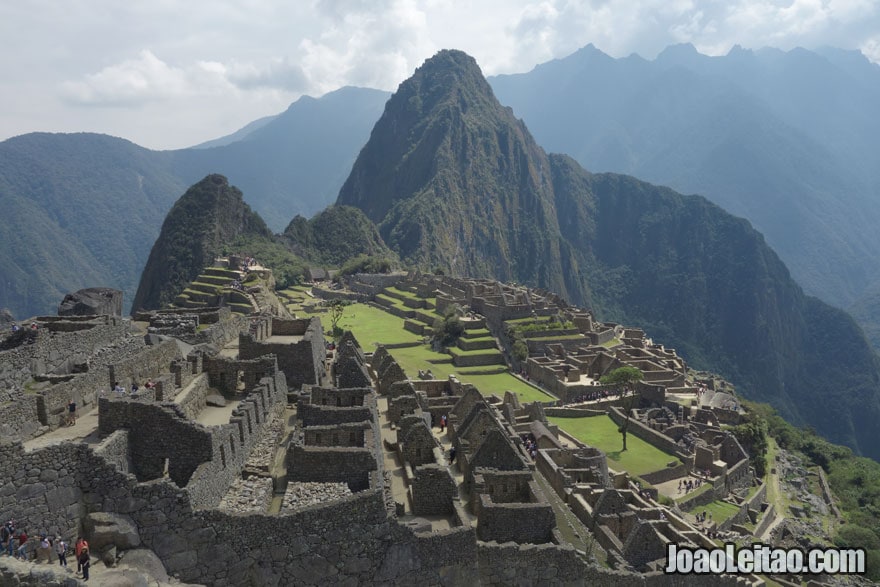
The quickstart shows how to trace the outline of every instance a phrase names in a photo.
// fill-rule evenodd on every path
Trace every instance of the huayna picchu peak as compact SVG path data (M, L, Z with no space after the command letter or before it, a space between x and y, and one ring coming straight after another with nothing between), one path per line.
M580 281L565 279L572 274L561 270L573 262L561 240L554 207L550 163L522 123L498 103L473 58L459 51L442 51L422 65L392 96L339 194L337 203L360 207L377 225L386 243L399 254L403 262L429 269L439 267L453 273L535 284L582 301L587 297Z

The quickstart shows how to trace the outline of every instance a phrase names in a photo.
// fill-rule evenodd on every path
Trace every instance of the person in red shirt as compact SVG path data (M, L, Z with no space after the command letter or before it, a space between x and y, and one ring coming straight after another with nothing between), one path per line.
M81 572L82 570L81 555L84 549L88 549L88 542L81 536L79 536L75 544L75 553L77 561L77 572Z
M17 558L21 558L23 560L27 560L27 547L28 537L25 531L23 529L19 535L19 547L17 551Z

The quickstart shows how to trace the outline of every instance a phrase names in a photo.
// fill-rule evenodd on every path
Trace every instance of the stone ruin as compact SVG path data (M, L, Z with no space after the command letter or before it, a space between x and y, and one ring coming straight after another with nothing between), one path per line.
M486 400L474 387L456 380L409 379L384 347L368 355L348 333L334 351L328 351L319 321L235 316L221 310L182 310L137 316L156 330L144 336L119 316L43 317L29 338L0 347L0 384L7 400L0 408L5 433L0 445L0 474L8 481L0 495L0 514L34 530L73 538L84 531L110 566L120 554L134 558L149 548L166 572L181 581L210 585L321 584L505 584L509 582L663 586L705 582L650 571L657 539L688 538L686 529L675 534L634 491L614 484L602 454L588 447L564 447L540 405L520 405L514 398ZM556 521L578 513L588 522L594 519L615 549L619 570L610 570L568 542ZM56 439L70 398L97 417L95 432L74 440ZM494 287L492 297L515 306L540 303L541 298ZM127 540L100 543L106 526L129 529ZM533 434L541 450L534 461L522 445L522 434ZM743 578L717 577L716 585L739 585ZM638 523L629 523L621 504L637 513ZM618 501L598 500L605 491L618 491ZM129 391L125 395L109 391L117 381ZM449 427L440 434L437 422L446 415ZM200 320L195 333L190 329L193 314ZM624 516L614 525L604 515Z

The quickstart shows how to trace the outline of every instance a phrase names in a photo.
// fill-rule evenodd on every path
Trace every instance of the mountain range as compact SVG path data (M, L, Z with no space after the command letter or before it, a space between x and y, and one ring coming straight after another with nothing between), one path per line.
M700 193L734 214L747 218L763 233L807 292L851 312L880 348L880 236L873 230L880 208L874 196L880 191L880 119L873 104L880 103L880 68L856 52L826 48L813 51L746 50L736 47L720 58L701 55L690 45L671 46L651 62L635 55L615 60L590 45L566 58L544 63L528 73L488 78L498 98L524 120L544 148L569 154L587 169L631 174L685 193ZM333 201L390 94L362 88L344 88L318 99L303 97L283 113L257 120L232 135L179 151L155 152L107 136L31 134L0 142L0 203L7 212L0 221L0 234L9 245L0 252L0 304L20 317L53 312L58 299L70 290L97 283L123 289L130 301L164 213L187 186L210 173L222 173L243 190L272 230L281 231L293 215L310 216ZM122 220L108 212L122 208L131 212Z
M389 99L332 207L309 222L300 217L291 222L283 237L288 246L308 256L325 230L334 234L321 247L350 241L380 252L386 244L409 266L455 274L515 281L558 291L576 303L592 306L600 317L643 327L657 341L675 347L693 366L718 371L736 383L744 397L772 402L794 423L810 425L832 441L847 444L863 454L880 459L876 422L880 421L880 363L858 326L847 314L803 293L780 259L748 221L732 215L700 196L687 196L625 175L587 172L570 156L548 154L537 144L525 124L499 103L474 60L460 51L442 51L424 63ZM157 241L147 269L169 265L174 253L162 253L163 243ZM165 224L183 226L193 215L178 223L177 204ZM199 242L219 247L209 230ZM180 200L191 201L198 186Z

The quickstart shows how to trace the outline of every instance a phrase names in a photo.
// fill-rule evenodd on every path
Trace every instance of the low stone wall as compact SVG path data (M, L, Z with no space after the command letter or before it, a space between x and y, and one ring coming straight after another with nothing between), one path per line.
M294 446L287 454L287 473L289 479L297 481L330 482L345 482L353 491L365 490L369 483L369 473L378 469L373 451L369 448L345 447L314 447Z
M195 378L185 397L179 399L177 402L181 410L188 418L193 420L197 419L198 414L206 407L206 399L210 391L207 373L202 373Z
M679 463L673 467L668 466L663 469L646 474L639 476L645 481L652 484L657 484L688 475L689 471L688 467L683 463Z
M25 394L15 401L10 400L0 406L0 422L3 422L3 437L9 439L20 439L32 437L43 425L40 421L38 414L38 397L33 394Z
M761 520L756 527L753 534L757 537L761 537L767 529L773 522L775 519L775 505L770 504L763 514Z

